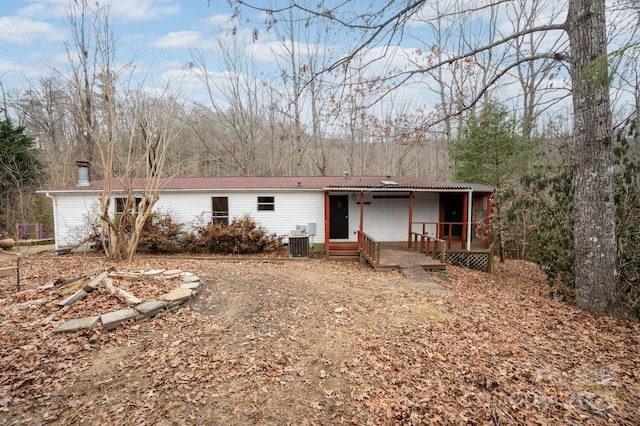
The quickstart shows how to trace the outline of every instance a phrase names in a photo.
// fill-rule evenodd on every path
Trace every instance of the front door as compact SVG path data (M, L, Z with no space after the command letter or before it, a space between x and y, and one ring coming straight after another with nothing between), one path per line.
M348 199L348 195L330 195L330 209L329 213L330 219L330 239L348 239L348 234L349 223L348 216L349 212Z
M444 229L444 236L460 237L462 233L463 214L464 194L448 194L444 196L444 214L443 221L445 222Z

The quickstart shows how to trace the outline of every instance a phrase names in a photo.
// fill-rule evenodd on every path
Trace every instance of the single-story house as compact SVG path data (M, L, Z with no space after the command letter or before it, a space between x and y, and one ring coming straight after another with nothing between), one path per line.
M345 172L342 176L214 177L174 177L161 179L159 198L153 210L160 213L169 213L174 221L189 225L204 220L228 221L233 218L248 215L269 232L286 237L292 234L307 234L311 244L329 256L339 253L357 253L360 232L380 242L408 242L415 232L445 239L463 250L485 245L484 224L488 224L492 188L484 185L461 183L440 183L414 176L352 176ZM56 250L79 244L89 233L89 225L97 216L99 195L103 189L103 181L88 181L87 164L81 165L78 182L75 186L39 191L52 199L54 220ZM115 179L112 183L112 207L114 216L122 203L123 189Z

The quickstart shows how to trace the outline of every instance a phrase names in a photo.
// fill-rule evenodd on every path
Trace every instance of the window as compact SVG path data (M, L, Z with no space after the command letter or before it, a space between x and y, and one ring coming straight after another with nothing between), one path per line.
M133 198L123 197L115 197L115 223L126 226L132 225L138 212L138 208L142 200L140 197ZM126 211L127 214L126 219L128 220L123 221L123 217ZM131 204L133 200L135 204Z
M219 223L224 225L228 225L229 214L228 203L228 197L212 197L212 223Z
M274 211L275 209L275 202L274 197L259 196L258 199L257 210L260 211Z
M138 206L139 206L142 200L139 196L135 198L135 205L130 205L132 204L127 205L127 202L131 203L131 199L127 197L116 197L115 200L116 208L115 212L117 216L121 216L126 211L131 214L136 214L138 210Z

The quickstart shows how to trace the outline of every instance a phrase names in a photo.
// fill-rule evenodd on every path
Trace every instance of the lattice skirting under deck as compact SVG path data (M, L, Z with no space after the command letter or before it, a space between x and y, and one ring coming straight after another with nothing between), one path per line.
M489 263L489 252L446 252L446 261L452 264L452 265L464 267L477 270L486 271Z

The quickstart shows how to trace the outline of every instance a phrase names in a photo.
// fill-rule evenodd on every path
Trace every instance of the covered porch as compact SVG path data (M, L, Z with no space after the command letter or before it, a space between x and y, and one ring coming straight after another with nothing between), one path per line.
M377 269L394 269L407 264L420 265L426 270L444 269L447 259L446 253L488 251L489 246L488 232L491 206L490 201L490 188L483 186L475 190L466 184L434 187L408 188L390 184L383 184L374 188L325 188L325 256L332 260L365 260Z

